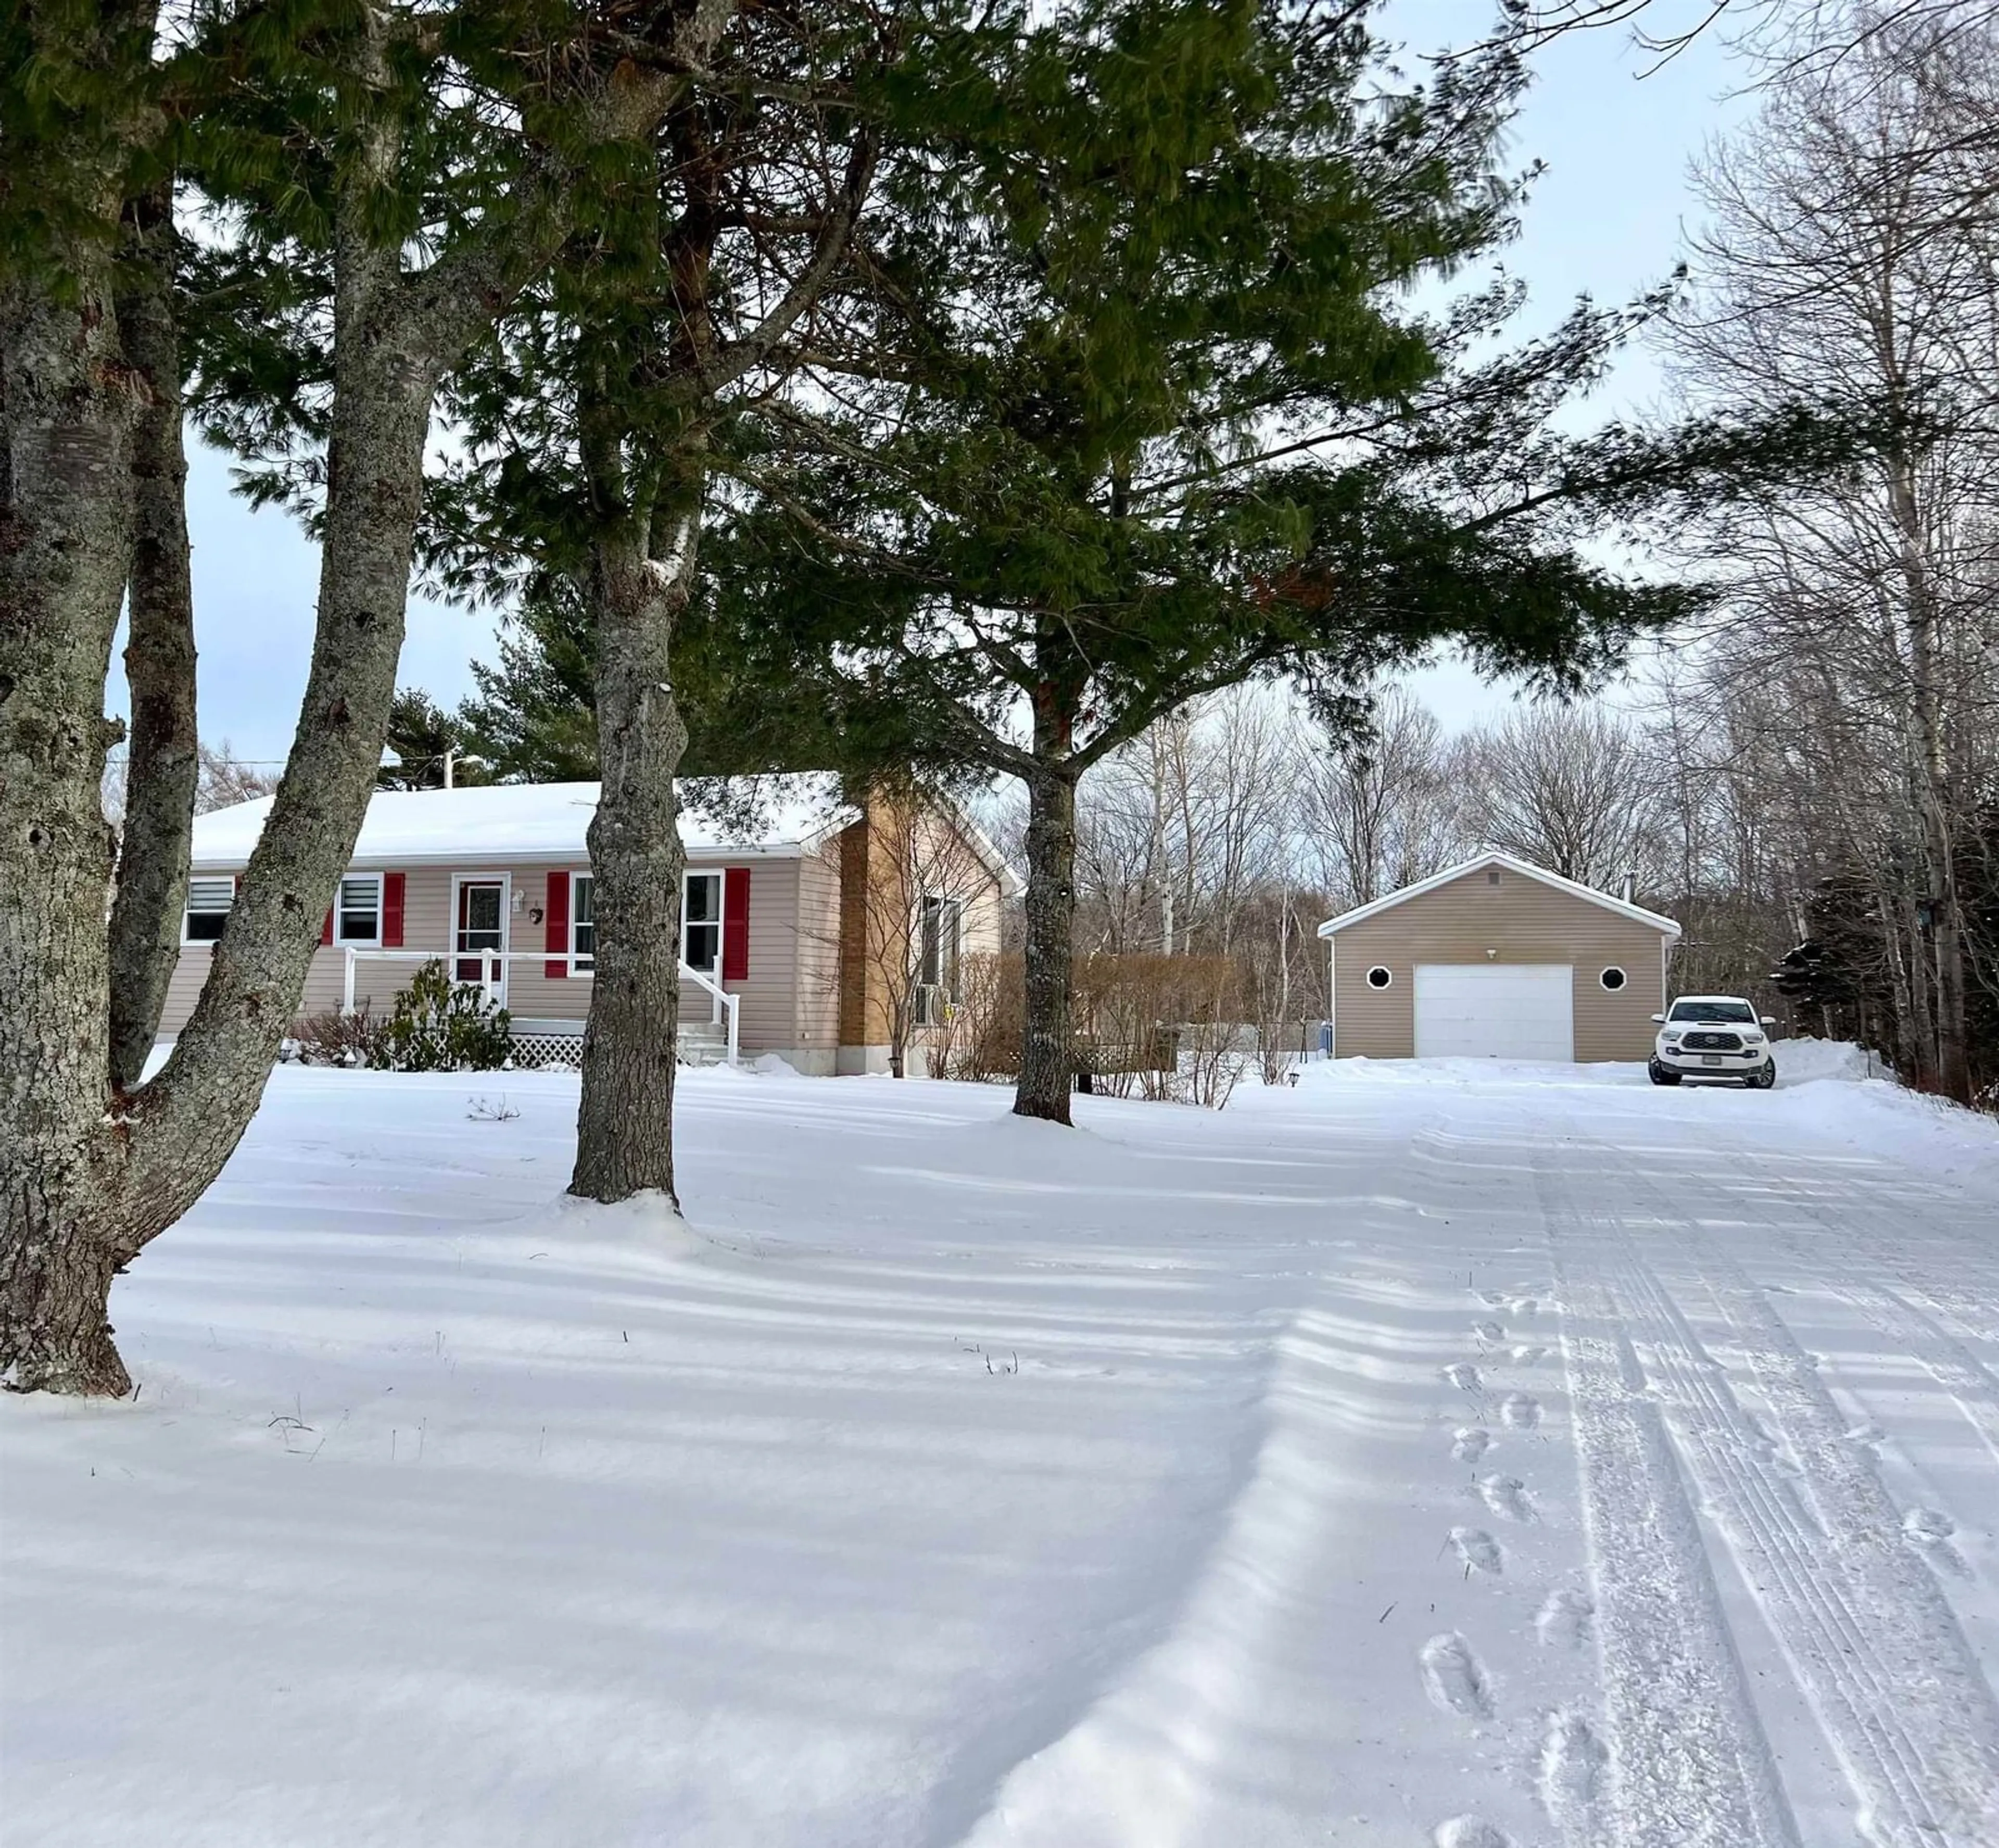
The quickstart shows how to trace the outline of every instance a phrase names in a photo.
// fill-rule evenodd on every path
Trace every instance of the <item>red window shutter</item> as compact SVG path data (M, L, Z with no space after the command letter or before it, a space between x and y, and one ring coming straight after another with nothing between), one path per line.
M569 917L571 875L565 871L553 871L548 874L545 912L545 948L549 956L544 965L544 976L551 979L566 979L568 974Z
M750 870L748 867L733 867L725 869L722 927L722 977L726 980L741 981L748 979Z
M383 948L402 948L404 932L405 874L397 871L384 874L383 886L382 936Z
M334 912L330 907L323 924L320 942L322 945L331 945L334 940Z

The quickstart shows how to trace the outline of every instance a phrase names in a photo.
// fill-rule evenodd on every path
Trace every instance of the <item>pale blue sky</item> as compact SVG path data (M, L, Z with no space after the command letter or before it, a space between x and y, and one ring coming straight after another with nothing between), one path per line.
M1639 79L1650 61L1619 33L1574 34L1541 54L1539 78L1514 132L1513 151L1522 164L1537 158L1547 165L1508 265L1530 288L1529 326L1557 321L1579 293L1620 300L1663 279L1675 261L1688 198L1686 164L1709 137L1744 115L1748 105L1730 95L1740 76L1719 36L1710 36L1662 70ZM227 738L243 758L278 760L289 747L310 654L317 556L291 518L278 511L254 512L230 493L228 459L200 449L192 458L189 503L193 535L203 735L213 742ZM448 706L471 691L470 660L493 655L493 619L413 599L398 684L421 685ZM1401 0L1398 23L1412 50L1473 40L1492 15L1489 0ZM1417 692L1453 727L1505 708L1510 690L1485 686L1463 665L1443 664L1414 676ZM1599 400L1607 412L1649 404L1661 390L1657 369L1642 355L1626 360ZM123 674L113 674L112 709L123 710Z

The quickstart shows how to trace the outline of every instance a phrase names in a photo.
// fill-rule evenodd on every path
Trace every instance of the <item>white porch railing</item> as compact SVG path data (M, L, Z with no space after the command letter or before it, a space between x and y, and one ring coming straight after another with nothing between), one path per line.
M452 969L454 983L457 983L456 966L467 962L478 962L480 971L477 983L490 1001L500 1001L504 992L503 965L512 962L540 962L547 959L547 952L439 950L374 949L343 945L341 1013L351 1015L355 1006L356 968L359 960L407 962L417 965L440 960ZM733 1066L740 1062L739 996L725 990L717 980L681 961L678 968L682 983L691 982L705 991L711 998L711 1024L726 1027L726 1061Z

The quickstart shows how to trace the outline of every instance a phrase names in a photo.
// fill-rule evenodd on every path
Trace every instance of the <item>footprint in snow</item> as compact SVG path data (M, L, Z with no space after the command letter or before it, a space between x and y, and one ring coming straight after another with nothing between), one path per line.
M1557 1711L1549 1714L1536 1781L1543 1808L1566 1834L1579 1834L1586 1826L1609 1754L1585 1719Z
M1512 1839L1497 1826L1481 1819L1466 1814L1445 1822L1433 1833L1434 1848L1514 1848Z
M1485 1342L1496 1344L1503 1339L1505 1332L1502 1325L1495 1320L1482 1319L1474 1323L1471 1326L1474 1335Z
M1442 1369L1442 1376L1447 1383L1461 1390L1478 1393L1482 1390L1482 1381L1478 1368L1471 1363L1459 1361Z
M1478 1292L1478 1300L1490 1307L1503 1307L1511 1300L1510 1293L1503 1290L1488 1289Z
M1959 1552L1950 1543L1956 1526L1949 1517L1940 1511L1914 1507L1904 1516L1903 1531L1905 1539L1935 1565L1961 1576L1970 1576L1970 1569Z
M1516 1318L1531 1318L1537 1313L1539 1305L1536 1299L1532 1297L1520 1297L1512 1299L1507 1306L1509 1313Z
M1477 1463L1494 1441L1489 1432L1476 1427L1460 1427L1454 1434L1451 1454L1457 1461L1468 1463Z
M1458 1526L1451 1530L1450 1541L1460 1560L1469 1568L1498 1576L1503 1572L1502 1551L1490 1534L1482 1529Z
M1536 1365L1546 1358L1550 1350L1546 1346L1522 1345L1512 1347L1509 1351L1509 1358L1519 1365Z
M1491 1694L1483 1668L1464 1635L1453 1631L1434 1637L1423 1645L1418 1656L1426 1690L1433 1703L1443 1711L1473 1718L1489 1718L1493 1711Z
M1518 1522L1531 1522L1536 1517L1523 1484L1518 1478L1496 1473L1481 1479L1478 1483L1479 1493L1491 1511L1502 1518Z
M1543 1646L1579 1649L1589 1640L1594 1610L1592 1600L1585 1593L1565 1587L1550 1593L1535 1618L1535 1628Z
M1502 1420L1512 1429L1530 1430L1537 1427L1540 1421L1541 1409L1538 1399L1531 1393L1516 1392L1505 1396L1499 1407Z

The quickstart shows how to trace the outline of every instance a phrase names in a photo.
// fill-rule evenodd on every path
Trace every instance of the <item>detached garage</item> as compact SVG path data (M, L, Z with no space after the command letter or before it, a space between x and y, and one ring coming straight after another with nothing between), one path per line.
M1484 1057L1540 1061L1642 1060L1650 1054L1655 1031L1651 1017L1665 1006L1668 955L1681 929L1672 919L1503 854L1491 852L1329 921L1318 928L1331 955L1334 1056L1383 1058Z

